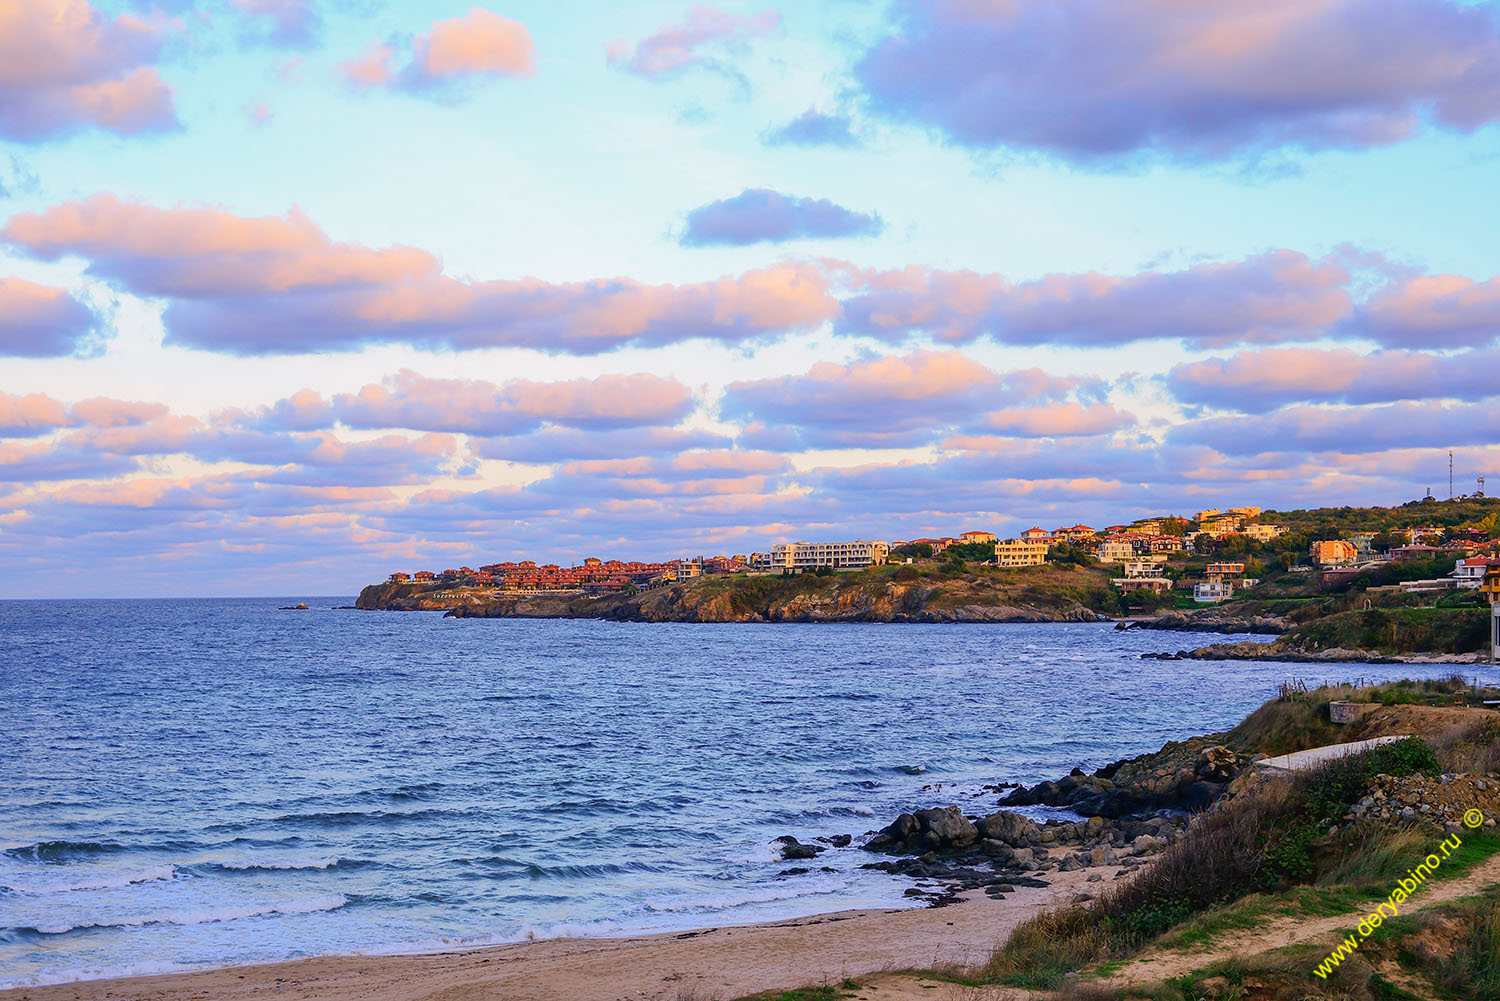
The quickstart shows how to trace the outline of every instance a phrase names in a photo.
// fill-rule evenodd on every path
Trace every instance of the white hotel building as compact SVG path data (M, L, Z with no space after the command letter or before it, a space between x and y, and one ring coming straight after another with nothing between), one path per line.
M888 561L889 546L886 542L870 540L855 540L849 542L827 543L794 542L775 545L770 553L755 553L751 559L752 569L782 572L828 567L835 569L853 569L883 565Z

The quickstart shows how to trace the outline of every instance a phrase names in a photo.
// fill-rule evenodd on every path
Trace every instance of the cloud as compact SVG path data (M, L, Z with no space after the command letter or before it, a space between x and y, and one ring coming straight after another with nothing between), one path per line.
M876 236L884 229L879 215L852 211L827 200L787 196L768 189L747 189L735 197L707 204L688 213L686 228L680 240L683 246L746 245L761 242L779 242L800 239Z
M1500 439L1500 412L1491 406L1477 407L1457 421L1451 408L1439 402L1401 402L1384 406L1356 407L1293 406L1251 419L1240 417L1213 418L1181 425L1171 431L1167 440L1172 443L1205 445L1225 454L1253 456L1274 453L1334 452L1364 455L1394 449L1417 448L1439 449L1459 445L1485 445Z
M676 453L691 449L725 449L734 443L730 436L700 431L688 431L657 427L646 427L588 431L562 427L546 427L531 433L489 438L471 438L470 443L475 454L483 458L526 463L551 463L570 460L608 459L620 456L656 456Z
M126 135L178 127L171 91L150 64L159 49L158 33L151 25L128 13L110 19L84 0L13 0L0 6L0 139L35 141L91 126Z
M0 356L23 357L58 357L76 353L94 332L96 321L90 310L66 291L12 278L0 278Z
M680 74L692 68L707 68L723 72L728 70L722 62L701 50L712 46L735 48L743 47L750 39L767 35L780 25L780 13L768 9L752 15L739 15L696 3L689 10L685 22L665 26L636 44L634 51L623 38L610 43L606 51L608 64L622 70L648 79L658 79Z
M1376 291L1360 310L1355 326L1355 331L1389 346L1424 347L1453 347L1493 343L1500 332L1500 277L1480 282L1465 277L1444 274L1415 277Z
M276 403L249 422L252 426L268 429L302 430L329 426L336 421L352 429L408 429L497 435L531 433L548 424L586 430L604 430L677 423L691 411L695 403L689 390L677 381L648 374L614 375L547 383L516 379L501 385L478 380L432 379L404 369L381 384L368 384L354 394L336 394L329 403L308 390Z
M263 33L264 40L272 45L294 47L309 47L315 40L322 26L311 0L233 0L234 5Z
M849 119L842 116L822 114L815 109L809 109L798 117L763 134L762 140L766 145L812 147L827 146L849 149L858 148L862 144L854 133Z
M875 358L846 364L818 363L802 375L730 383L720 406L723 416L752 423L751 440L788 450L840 447L908 447L929 443L957 427L981 426L1026 436L1101 433L1126 425L1128 417L1107 406L1082 408L1075 404L1044 405L1029 415L1033 407L1083 393L1099 392L1101 387L1084 380L1054 377L1035 369L1000 374L957 351L916 351L906 355ZM1027 404L986 414L992 408L1009 404Z
M70 423L62 403L43 394L12 395L0 391L0 437L27 437L45 433L65 426Z
M1185 403L1260 414L1293 402L1346 403L1362 404L1427 399L1460 399L1472 402L1500 393L1494 373L1500 365L1500 350L1477 350L1447 356L1422 352L1390 351L1367 354L1345 349L1275 348L1173 366L1165 378L1172 396Z
M534 44L525 25L482 8L474 7L464 16L434 22L430 30L412 38L410 62L398 71L389 66L397 51L391 43L373 43L358 57L340 66L348 81L360 87L388 85L414 91L440 90L455 82L497 76L531 77L535 71Z
M650 286L622 278L554 285L537 279L466 281L444 276L434 255L411 247L370 248L334 242L297 210L284 217L246 218L208 207L161 209L100 195L12 218L0 231L0 238L47 261L74 254L87 258L89 274L119 283L134 294L169 299L164 316L168 343L244 355L357 349L367 344L401 342L432 348L529 347L547 351L593 354L629 345L660 345L703 337L736 343L817 327L839 310L822 269L810 263L786 262L707 282Z
M1198 346L1319 338L1351 314L1348 271L1335 259L1316 260L1284 249L1233 262L1200 265L1178 272L1145 272L1124 278L1093 273L1052 275L1016 285L1000 276L919 268L863 274L854 284L862 290L844 301L838 327L843 332L893 339L921 329L946 342L961 343L988 336L1004 344L1106 346L1151 339L1179 338Z
M1396 143L1430 126L1466 134L1500 117L1500 21L1493 6L1449 0L1271 0L1250 4L1229 0L1127 0L1059 5L1046 0L896 0L893 32L866 51L854 70L872 111L931 128L963 146L1035 149L1082 163L1146 152L1187 159L1219 159L1267 148L1352 149Z

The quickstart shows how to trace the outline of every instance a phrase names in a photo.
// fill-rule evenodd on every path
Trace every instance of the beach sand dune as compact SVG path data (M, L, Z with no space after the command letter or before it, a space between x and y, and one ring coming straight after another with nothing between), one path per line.
M975 890L954 906L898 911L850 911L774 923L625 938L550 940L433 955L382 957L325 957L270 964L116 980L101 980L0 992L0 1001L242 1001L562 1001L725 1001L764 990L836 982L881 971L981 963L1015 925L1044 907L1106 884L1084 882L1091 871L1112 878L1113 868L1050 873L1048 888L1022 888L1000 901Z

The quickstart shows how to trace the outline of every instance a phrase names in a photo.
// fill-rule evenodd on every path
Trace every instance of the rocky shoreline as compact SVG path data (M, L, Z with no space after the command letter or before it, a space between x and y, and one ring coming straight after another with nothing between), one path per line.
M777 839L784 861L813 861L827 851L848 848L887 856L860 866L919 881L905 893L936 907L961 902L963 892L978 889L998 899L1022 886L1046 886L1049 873L1099 868L1115 870L1111 878L1125 878L1183 834L1189 812L1204 809L1219 799L1250 762L1223 745L1220 734L1167 743L1161 750L1110 764L1088 775L1079 768L1060 779L1013 790L996 802L1002 808L981 816L967 816L957 805L905 812L859 845L849 834L826 836L805 844L788 835ZM1085 819L1037 821L1004 807L1063 806ZM812 870L798 865L781 873L792 877ZM1105 874L1091 872L1086 882L1104 882ZM1073 899L1088 900L1093 895L1084 890Z
M923 583L893 581L833 583L826 592L794 594L767 599L685 583L649 589L634 594L616 593L594 596L571 595L504 595L482 592L445 591L427 584L388 584L365 587L354 605L362 610L439 611L452 618L583 618L613 621L715 623L738 622L1022 623L1110 621L1075 601L990 602L970 601L958 589Z
M1335 647L1318 650L1308 650L1275 642L1242 641L1210 644L1199 648L1168 653L1148 653L1140 655L1142 659L1165 660L1252 660L1270 662L1309 663L1420 664L1471 664L1488 662L1482 653L1444 654L1431 653L1387 654L1376 651L1349 649Z

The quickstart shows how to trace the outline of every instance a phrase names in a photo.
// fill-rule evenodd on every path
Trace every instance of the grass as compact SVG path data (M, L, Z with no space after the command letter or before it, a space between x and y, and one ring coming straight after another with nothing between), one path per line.
M860 988L854 980L846 978L838 985L821 985L798 988L790 990L764 992L736 1000L738 1001L843 1001L854 996L853 992Z
M1369 824L1346 827L1340 837L1328 840L1324 830L1365 793L1376 774L1434 773L1440 766L1422 740L1412 738L1339 759L1296 777L1242 792L1224 808L1199 814L1184 833L1134 879L1108 890L1092 903L1045 912L1019 926L981 972L988 980L1031 989L1056 990L1069 972L1133 954L1175 928L1179 945L1199 944L1227 930L1250 927L1278 913L1312 916L1348 913L1389 893L1390 883L1430 850L1431 837L1411 831L1382 832ZM1475 834L1451 860L1449 878L1500 848L1500 840Z

